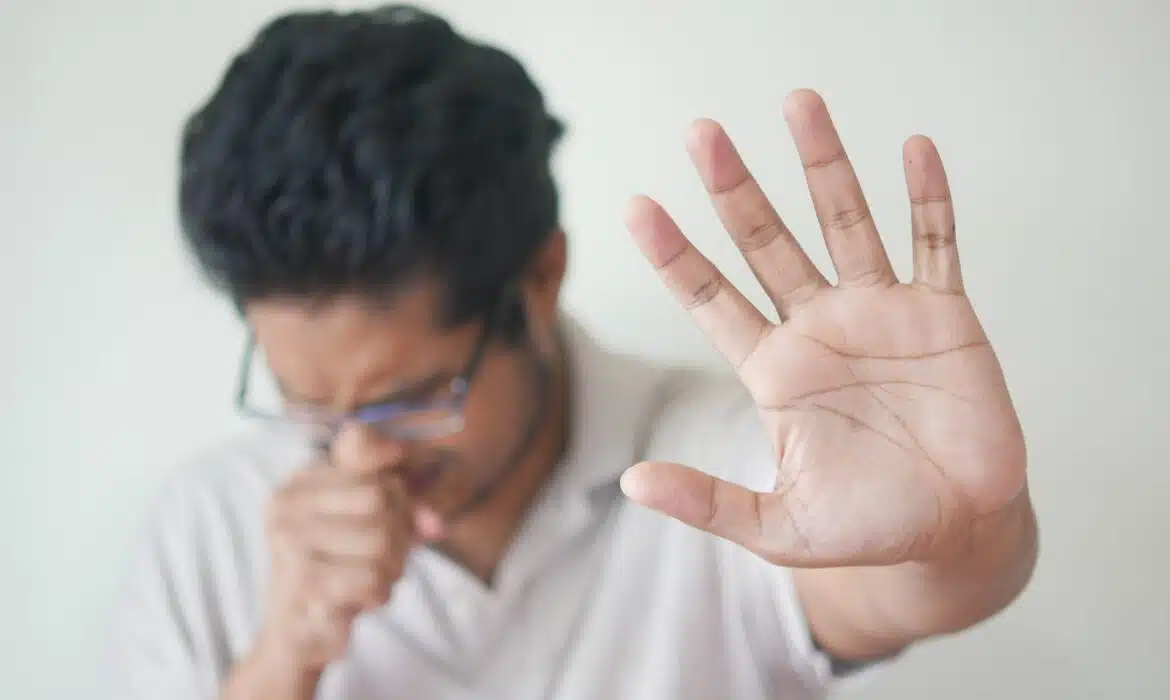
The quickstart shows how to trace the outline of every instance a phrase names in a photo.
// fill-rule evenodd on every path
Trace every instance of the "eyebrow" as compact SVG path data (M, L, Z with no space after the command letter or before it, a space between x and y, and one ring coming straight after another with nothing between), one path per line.
M440 371L422 379L415 381L408 385L397 388L390 393L382 396L372 401L361 403L352 410L359 411L387 404L398 403L420 398L450 383L456 376L447 371ZM278 390L286 397L296 402L312 406L322 406L325 402L299 393L291 389L279 378L275 378Z

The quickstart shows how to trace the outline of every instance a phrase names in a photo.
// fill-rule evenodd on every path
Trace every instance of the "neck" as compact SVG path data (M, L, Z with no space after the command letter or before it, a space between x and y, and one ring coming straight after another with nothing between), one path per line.
M543 415L538 416L531 440L506 478L494 488L489 498L450 526L441 550L486 583L490 583L498 566L525 517L527 511L563 455L569 430L570 394L567 356L562 352L549 380L547 410L536 407Z

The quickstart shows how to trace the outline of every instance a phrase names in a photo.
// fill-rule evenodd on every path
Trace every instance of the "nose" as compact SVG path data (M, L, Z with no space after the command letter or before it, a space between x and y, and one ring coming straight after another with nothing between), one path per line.
M330 448L330 456L335 466L356 473L366 474L396 468L403 463L407 453L404 443L387 439L378 434L372 427L358 423L346 423L337 434Z

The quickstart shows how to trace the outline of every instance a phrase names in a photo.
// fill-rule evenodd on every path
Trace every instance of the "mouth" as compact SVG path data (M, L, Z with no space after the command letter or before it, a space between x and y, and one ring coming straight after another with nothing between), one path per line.
M444 470L442 464L435 464L425 467L413 470L406 474L404 478L406 488L412 497L418 497L423 495L432 488L438 481Z

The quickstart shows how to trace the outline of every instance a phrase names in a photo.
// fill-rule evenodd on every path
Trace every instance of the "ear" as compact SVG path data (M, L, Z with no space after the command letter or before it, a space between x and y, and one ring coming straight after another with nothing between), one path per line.
M545 323L555 322L558 311L559 296L567 269L567 237L561 228L556 228L539 250L526 271L522 284L529 313L539 315Z

